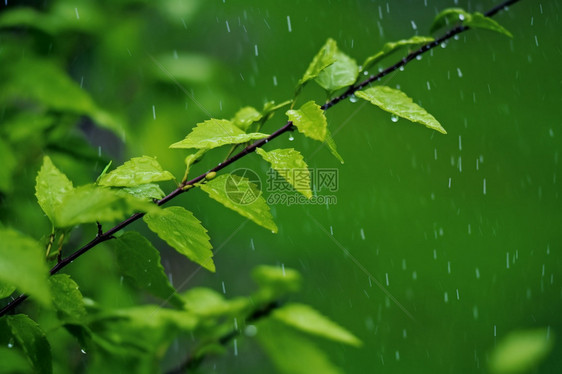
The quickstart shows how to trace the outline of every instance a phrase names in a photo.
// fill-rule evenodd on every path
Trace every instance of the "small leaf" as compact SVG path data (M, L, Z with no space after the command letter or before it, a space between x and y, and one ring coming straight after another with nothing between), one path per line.
M25 315L19 314L15 315L7 316L6 322L14 338L23 350L32 364L36 372L48 374L52 372L52 361L50 345L44 333L40 328L38 324Z
M317 347L314 343L302 336L297 334L270 320L266 320L259 324L257 338L259 343L271 359L280 373L293 374L308 374L312 373L333 374L340 374L344 372L331 363L326 353Z
M269 152L264 151L262 148L257 148L256 151L264 160L270 163L271 167L275 170L289 183L293 186L295 190L301 193L309 199L312 197L312 192L310 186L311 181L309 169L300 152L297 151L292 148L286 149L276 149Z
M37 175L35 189L38 202L42 209L51 221L51 222L55 223L55 212L62 203L64 197L70 193L74 188L71 181L58 169L54 165L49 157L45 156L43 160L43 164Z
M251 133L247 134L227 120L210 119L202 123L199 123L185 139L179 142L172 144L169 148L196 148L200 149L205 148L210 149L222 146L228 144L238 144L267 137L267 134L257 133Z
M246 178L233 174L218 176L214 179L204 184L200 184L200 188L208 194L213 199L217 201L226 207L253 221L257 224L272 231L277 234L278 229L274 222L270 212L269 207L257 188L257 187Z
M324 45L316 55L313 59L302 78L299 82L297 87L297 91L306 83L310 80L315 78L326 68L332 64L336 61L337 44L333 39L329 38Z
M342 164L344 164L344 161L340 154L338 153L335 141L334 140L330 131L327 129L325 140L325 143L329 150L335 158L336 157L341 163Z
M1 280L0 282L0 299L8 297L16 290L16 287L14 285L2 282Z
M232 119L232 123L243 131L246 132L253 123L257 122L262 119L262 114L252 107L248 106L249 107L244 107L239 110Z
M338 325L309 306L303 304L291 303L284 305L281 309L276 309L273 313L273 317L278 320L303 332L320 336L332 340L355 346L359 346L363 343L351 333Z
M252 271L252 277L259 286L268 293L264 297L269 300L289 292L296 292L300 290L302 281L300 273L293 269L285 267L282 268L278 267L263 265L255 267Z
M55 274L49 278L49 282L51 289L53 305L60 314L62 320L79 322L87 315L82 295L77 284L66 274Z
M121 236L114 240L107 242L117 257L117 261L122 273L132 279L134 283L138 288L146 290L153 295L170 302L174 305L179 307L183 307L183 302L176 293L175 288L171 285L162 265L160 255L156 248L144 237L136 232L126 232Z
M404 47L409 46L417 46L428 43L434 41L434 38L430 37L420 36L414 36L414 37L407 39L387 43L383 46L382 50L366 59L362 66L361 71L366 71L379 61Z
M423 108L416 104L407 96L401 91L385 86L375 86L362 91L356 92L356 96L366 100L386 111L408 120L422 124L429 128L440 132L446 134L445 130L437 120Z
M158 184L149 183L133 187L123 188L123 191L133 196L138 199L146 200L159 199L164 198L165 194Z
M313 101L309 101L302 106L299 110L290 110L285 113L301 133L308 137L322 142L325 140L327 129L327 121L324 112L319 105L318 105Z
M340 51L336 51L334 55L335 59L335 62L327 67L319 73L315 80L323 88L330 93L345 87L352 85L356 81L359 71L356 61Z
M175 206L163 209L160 213L154 215L150 213L144 216L144 220L150 229L177 251L208 270L215 272L215 266L212 259L213 255L209 237L206 229L202 226L200 221L189 211L181 207Z
M277 104L276 105L274 101L269 101L264 104L262 111L262 116L264 117L269 116L274 114L274 112L282 108L291 104L293 100L288 100L281 103Z
M489 364L492 372L500 374L517 373L525 373L529 372L535 367L551 352L554 341L553 337L549 337L549 332L545 329L536 329L532 330L514 331L500 341L492 353Z
M490 17L487 17L481 13L477 12L471 14L460 8L450 8L444 10L437 15L434 20L430 29L432 33L441 28L450 25L450 24L461 23L465 26L476 28L485 29L497 32L512 38L512 34L506 29Z
M195 287L180 295L185 303L185 308L197 315L205 317L218 317L230 314L234 314L239 312L246 308L249 304L249 300L245 298L241 298L230 300L226 300L222 294L209 288Z
M146 156L133 158L109 173L104 175L99 179L98 184L102 186L123 187L134 187L152 182L163 181L174 179L174 177L170 172L163 170L160 164L154 158Z
M48 268L45 262L45 254L39 243L32 239L14 230L7 228L0 228L0 281L6 286L15 286L21 291L26 293L45 306L49 306L51 301L50 292L47 281L49 273Z
M104 315L100 316L99 321L103 320L114 321L116 317L128 320L134 327L144 329L148 328L163 331L166 325L171 325L184 331L191 331L198 325L198 318L193 314L185 310L176 310L163 308L158 305L141 305L112 311Z

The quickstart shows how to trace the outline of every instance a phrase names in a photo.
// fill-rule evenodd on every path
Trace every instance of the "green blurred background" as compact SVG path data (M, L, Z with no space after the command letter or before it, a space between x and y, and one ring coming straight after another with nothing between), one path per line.
M365 344L359 349L319 342L335 363L347 373L486 373L489 354L500 340L513 330L541 327L558 340L553 351L534 373L562 372L561 272L562 218L559 183L560 171L562 82L561 1L523 1L495 18L515 35L513 39L479 29L467 32L384 79L383 84L402 89L440 121L449 135L441 135L402 119L393 124L389 115L365 103L346 101L327 111L329 126L346 164L341 165L324 147L297 134L292 142L287 134L265 148L294 147L301 151L310 167L339 169L337 205L271 206L280 233L272 234L211 201L199 190L182 195L175 204L190 208L208 230L216 253L217 274L200 271L191 263L163 247L164 265L181 291L200 284L225 292L227 296L245 295L254 287L248 274L256 264L276 264L297 269L305 275L304 290L294 298L312 305L356 334ZM80 127L43 141L46 151L76 183L87 183L101 171L107 158L118 162L143 154L157 157L163 166L181 177L185 153L167 147L185 136L193 125L210 117L230 119L242 105L260 107L268 100L288 100L311 59L328 37L334 38L342 50L360 62L389 41L427 34L431 21L442 8L456 6L483 12L500 2L491 0L469 1L233 1L61 1L48 1L42 8L52 21L30 21L28 26L0 36L0 63L5 67L32 53L61 65L92 95L97 104L121 120L102 129L83 118ZM92 283L80 270L93 267L111 273L104 248L90 252L69 268L87 296L118 305L129 302L125 293L105 290L118 282L118 275ZM250 338L239 341L237 350L202 365L209 372L267 373L274 369ZM38 238L50 229L34 204L33 192L13 189L13 198L2 203L2 214L11 216L23 231ZM53 146L62 139L77 143L85 139L95 148L83 157L90 170L75 166L70 155ZM41 150L29 155L29 170L14 171L14 181L32 181L39 166ZM265 184L267 166L253 154L225 171L243 167L258 169ZM299 102L326 99L323 91L309 84ZM272 132L287 120L278 113L263 131ZM202 172L225 156L219 153L214 160L206 160L195 171ZM376 285L377 281L409 312L410 317ZM20 4L0 5L4 27L8 9ZM187 347L174 347L179 357ZM380 66L393 64L395 55ZM177 85L164 70L176 77Z

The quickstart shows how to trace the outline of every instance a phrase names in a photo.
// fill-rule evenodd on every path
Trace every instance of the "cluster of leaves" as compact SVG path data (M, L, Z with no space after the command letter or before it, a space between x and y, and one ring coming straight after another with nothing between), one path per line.
M355 346L362 344L359 339L309 306L295 303L275 304L300 287L300 276L295 270L261 266L252 273L260 288L253 295L228 300L212 289L196 288L180 293L172 286L160 262L160 254L150 241L136 231L103 233L101 225L125 219L134 213L169 246L207 270L215 272L211 242L207 231L192 212L181 206L160 207L165 195L159 183L176 179L151 156L135 157L109 172L110 163L95 182L76 187L48 156L44 157L34 185L38 204L51 223L51 230L40 242L12 228L0 228L0 298L8 298L17 290L29 295L45 310L56 314L53 330L63 329L75 337L85 352L97 352L88 369L95 372L99 367L149 372L157 370L172 342L180 336L193 337L195 344L187 367L209 354L223 351L225 343L242 332L254 336L282 372L340 372L326 356L300 332ZM176 182L178 192L199 188L219 203L274 233L277 228L265 199L259 195L248 204L239 204L226 192L234 188L244 191L258 188L246 177L206 172L189 182L188 177L194 164L215 148L230 146L229 156L238 149L254 151L276 170L308 168L302 154L294 148L265 150L255 144L263 145L276 135L261 132L267 121L284 107L290 125L309 138L324 143L336 158L343 162L328 127L323 106L311 100L296 108L297 97L309 82L314 81L330 95L353 93L383 110L443 133L444 129L436 119L402 92L391 87L379 86L357 89L360 74L402 48L411 48L433 42L433 37L416 37L389 43L359 66L356 61L340 50L334 40L329 39L314 58L298 83L293 99L279 104L267 102L261 111L251 107L243 107L230 119L210 119L200 123L182 140L170 145L176 149L195 149L185 159L186 168L182 180ZM7 161L0 188L7 193L14 187L9 182L17 164L12 150L19 140L49 129L70 114L88 116L99 125L120 131L119 119L98 107L89 95L52 63L31 57L27 69L39 75L25 76L18 71L2 70L2 81L10 80L9 90L2 90L0 102L10 108L7 125L1 130L11 136L0 142L0 156ZM163 304L148 304L116 309L107 307L82 295L76 282L67 274L49 274L48 266L61 264L63 249L72 231L84 224L97 224L97 241L107 241L121 272L136 287L162 300ZM53 372L50 343L44 330L25 313L0 318L0 361L10 372ZM0 20L0 27L31 25L49 33L59 33L63 27L55 22L56 12L47 17L27 8L6 13ZM507 33L490 18L456 9L445 11L436 18L435 27L439 27L454 18L469 25ZM54 87L66 91L71 100L60 100L48 91ZM297 189L307 198L314 196L308 179L308 188ZM22 100L30 103L32 110L23 110ZM297 181L288 177L286 181L295 186ZM18 126L24 122L33 126ZM161 307L168 302L171 308Z

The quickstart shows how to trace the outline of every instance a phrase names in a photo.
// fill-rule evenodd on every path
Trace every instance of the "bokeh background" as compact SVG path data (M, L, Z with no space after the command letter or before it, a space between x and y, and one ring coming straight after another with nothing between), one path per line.
M320 144L297 134L286 135L265 148L296 147L312 168L337 168L340 176L336 205L272 205L279 232L276 236L211 201L199 190L182 195L176 203L192 210L209 231L216 254L217 274L207 273L163 246L164 265L179 289L206 285L229 296L244 295L254 288L248 272L257 264L276 264L297 269L304 275L304 289L293 298L308 303L356 334L365 344L359 349L321 341L317 342L346 373L487 373L489 355L502 338L518 329L545 328L556 342L551 353L533 373L562 372L561 270L562 212L560 181L562 78L561 1L522 1L494 18L513 33L513 39L485 30L470 30L382 80L384 84L401 89L435 116L449 133L445 136L401 119L394 123L389 115L366 103L346 101L327 111L329 126L345 163L341 164ZM112 158L117 164L135 155L156 156L163 166L182 178L184 153L167 147L185 136L195 124L209 118L231 118L242 105L262 106L265 101L290 99L299 78L328 36L336 40L340 48L360 63L386 42L426 34L435 15L443 8L455 6L483 12L500 2L492 0L302 1L197 0L72 2L61 0L43 2L42 10L68 22L34 22L0 38L0 46L18 36L23 43L8 50L21 55L34 53L64 66L72 78L93 96L97 105L120 118L119 125L98 126L86 118L55 140L46 139L42 149L31 149L26 170L14 170L14 180L33 180L45 149L76 184L90 182ZM129 303L128 294L115 286L119 280L103 247L87 254L69 268L84 294L112 306ZM274 369L252 339L238 341L238 352L205 362L202 371L264 373ZM34 204L32 191L14 190L11 200L2 202L2 214L11 216L24 231L38 238L50 229ZM257 170L265 183L268 167L253 154L225 171L243 167ZM60 138L71 144L91 143L93 150L76 154L60 151ZM324 92L310 84L300 100L326 100ZM279 112L263 130L270 133L287 121ZM225 156L219 152L196 168L202 172ZM8 1L0 6L0 17L23 2ZM93 268L106 275L94 282L84 276ZM14 60L4 51L1 61L4 71ZM75 157L82 157L91 170L75 167ZM397 55L382 62L381 67L395 62ZM175 346L178 357L185 347Z

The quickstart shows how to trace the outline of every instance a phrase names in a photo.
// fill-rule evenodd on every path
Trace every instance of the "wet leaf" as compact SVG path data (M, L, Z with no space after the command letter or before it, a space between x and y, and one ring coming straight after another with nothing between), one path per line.
M148 183L150 184L145 184L133 187L123 188L123 191L139 199L146 200L159 199L164 198L165 194L158 184Z
M262 114L252 107L248 106L240 109L231 120L233 124L239 128L243 131L246 132L251 125L256 122L260 121L262 117Z
M172 144L169 148L196 148L201 149L203 148L210 149L229 144L238 144L267 137L267 134L257 133L251 133L247 134L227 120L210 119L197 125L185 139L179 142Z
M423 108L416 104L405 94L401 91L385 86L375 86L364 90L356 92L356 96L366 100L386 111L398 116L424 125L429 128L440 132L446 134L445 130L437 120Z
M176 293L175 288L171 285L162 265L160 255L158 251L151 243L148 239L136 232L125 232L122 236L108 242L116 256L121 273L132 279L135 286L148 292L179 307L183 307L183 302Z
M313 101L309 101L303 105L300 109L287 111L286 113L289 118L301 133L310 138L323 142L325 140L327 129L327 121L324 112L319 105L318 105Z
M297 87L297 91L306 83L310 80L315 78L326 68L332 64L336 61L337 44L333 39L329 38L324 45L320 50L314 57L303 76L300 80Z
M285 294L300 291L302 280L300 273L293 269L285 267L280 267L264 265L256 266L252 271L252 277L257 284L259 285L260 289L258 296L265 301L271 301Z
M334 55L336 61L321 71L315 79L316 82L327 91L331 93L339 89L350 86L356 81L359 71L356 61L344 53L338 50Z
M12 229L6 228L0 228L0 280L5 287L14 286L21 291L26 293L45 306L50 306L51 295L47 279L48 279L49 271L45 261L45 254L40 244L34 240Z
M55 212L61 205L64 197L74 190L73 186L71 181L57 168L54 165L49 157L45 156L43 160L43 164L36 178L36 195L38 202L42 209L54 225L55 221Z
M164 181L174 179L174 176L169 172L164 170L158 162L154 158L146 156L132 158L114 170L104 175L99 178L98 184L102 186L123 187L134 187L153 182Z
M206 229L202 226L200 221L189 211L181 207L175 206L163 209L160 213L154 215L150 213L144 216L144 219L150 229L173 248L193 261L210 271L215 272L215 266L212 259L213 255L209 237Z
M367 58L364 62L362 66L361 71L366 71L378 62L384 58L405 47L414 46L414 47L434 41L434 38L430 37L420 36L414 36L414 37L393 42L388 42L383 46L382 50L371 56Z
M278 229L271 215L269 207L257 187L246 178L232 173L227 175L221 175L212 180L200 185L200 188L208 194L213 199L230 209L251 220L257 224L277 234Z
M59 313L59 318L66 321L72 321L79 322L87 315L82 295L77 284L66 274L55 274L49 278L49 282L52 295L52 301L55 308Z
M469 13L460 8L450 8L444 10L437 15L434 20L430 29L432 33L443 27L448 26L452 24L461 23L465 26L475 28L486 29L500 33L509 37L513 37L511 33L506 29L494 20L478 12Z
M327 129L325 140L325 143L329 150L332 154L335 157L339 160L341 164L344 164L344 161L340 154L338 153L336 144L332 136L331 132Z
M26 373L31 372L32 368L30 364L26 358L19 350L11 348L5 347L0 347L0 372L5 373Z
M205 317L217 317L237 313L245 309L250 303L247 298L241 298L230 300L226 300L223 295L212 289L200 287L194 287L181 295L181 297L185 303L185 308L197 315Z
M7 324L11 331L13 337L22 348L37 373L46 374L52 373L52 364L51 349L44 332L41 329L38 324L25 315L19 314L5 317Z
M2 282L1 280L0 282L0 299L8 297L16 290L16 287L14 285Z
M286 181L292 185L295 190L301 193L306 197L310 199L312 196L312 192L310 187L311 181L309 169L301 153L292 148L286 149L276 149L269 152L264 151L262 148L257 148L256 153L260 155L264 160L270 163L271 167L279 173Z
M284 305L281 309L276 309L273 313L274 318L290 326L309 334L320 336L328 339L355 346L359 346L363 343L351 333L315 310L311 307L307 305L294 303Z

